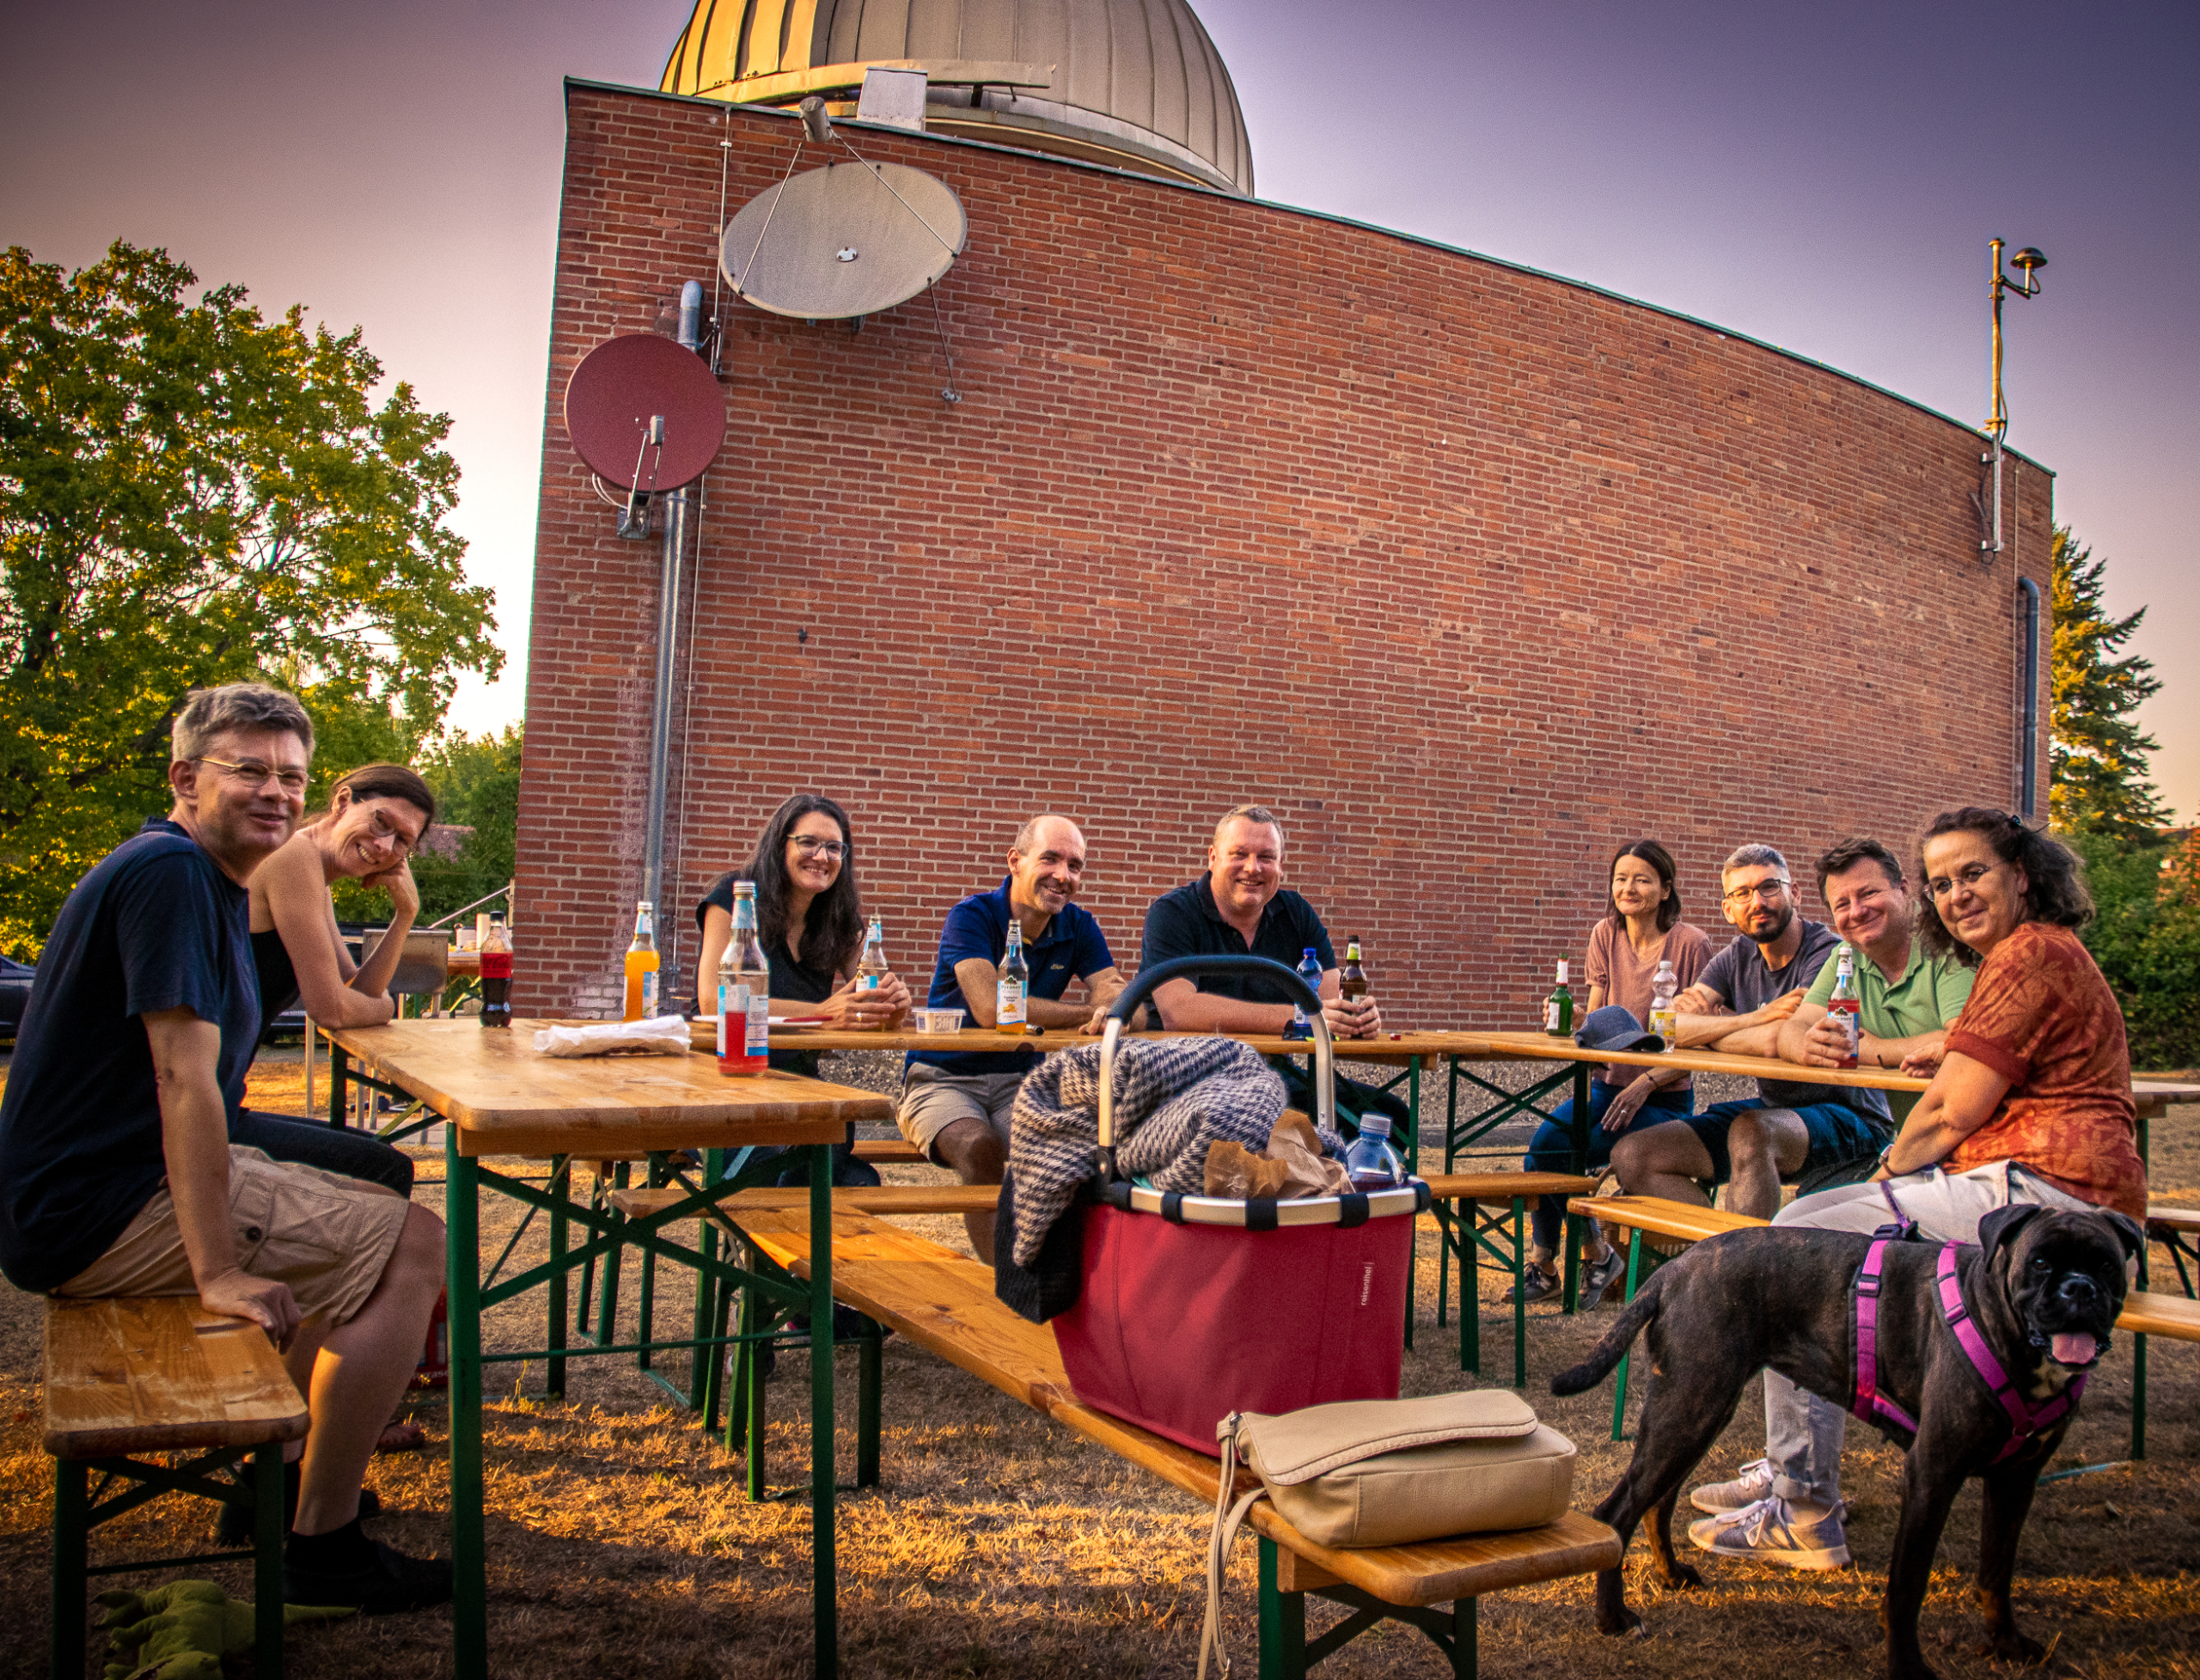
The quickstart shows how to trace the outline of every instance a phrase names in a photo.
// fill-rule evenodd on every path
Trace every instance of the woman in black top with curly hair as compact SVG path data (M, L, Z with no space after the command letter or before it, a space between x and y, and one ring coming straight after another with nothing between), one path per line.
M695 909L702 938L696 972L696 998L701 1013L716 1014L718 969L730 936L734 883L745 878L755 883L760 939L770 970L773 1014L822 1017L842 1029L899 1027L912 1007L909 990L898 974L888 974L876 990L859 993L852 983L865 930L849 819L839 803L821 795L804 792L786 799L764 827L748 864L721 876ZM818 1053L775 1049L769 1057L772 1067L816 1076ZM837 1150L835 1182L849 1182L848 1145Z

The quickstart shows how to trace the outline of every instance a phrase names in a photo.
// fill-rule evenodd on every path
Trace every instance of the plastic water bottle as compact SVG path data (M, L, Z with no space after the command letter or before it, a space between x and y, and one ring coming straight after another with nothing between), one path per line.
M1661 1036L1665 1042L1665 1047L1668 1051L1676 1048L1677 1016L1674 1005L1678 989L1678 978L1670 959L1661 958L1653 976L1649 1030Z
M1390 1141L1390 1121L1380 1114L1368 1114L1360 1121L1360 1135L1347 1146L1342 1163L1354 1190L1365 1192L1395 1188L1405 1182L1405 1169L1397 1152Z
M1297 965L1296 973L1318 997L1323 975L1323 970L1315 948L1303 948L1301 962ZM1294 1018L1285 1036L1298 1039L1307 1039L1312 1036L1311 1022L1303 1006L1294 1002Z

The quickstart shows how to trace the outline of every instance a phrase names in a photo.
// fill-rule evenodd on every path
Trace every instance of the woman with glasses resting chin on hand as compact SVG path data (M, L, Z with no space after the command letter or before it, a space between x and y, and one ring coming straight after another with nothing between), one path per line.
M327 1026L374 1026L392 1019L397 1005L387 991L419 905L408 861L435 818L435 797L421 776L402 766L376 763L353 771L333 784L327 809L305 823L254 871L249 883L251 938L260 989L262 1030L301 997L310 1017ZM367 1133L283 1115L242 1109L230 1120L230 1142L260 1149L274 1159L316 1167L409 1195L414 1171L410 1158ZM338 928L330 888L336 880L348 877L389 893L393 911L388 932L364 966L353 964Z
M743 879L755 883L759 938L769 969L773 1015L816 1017L840 1029L897 1029L906 1023L913 1000L901 977L889 972L874 991L858 993L853 981L866 927L856 874L850 820L836 801L804 792L787 798L767 823L748 864L721 876L695 910L701 938L696 973L696 999L701 1014L716 1016L718 968L730 938L734 883ZM878 1183L876 1170L852 1159L852 1126L849 1142L836 1147L834 1180L842 1185ZM770 1066L816 1077L819 1053L773 1049ZM807 1183L806 1164L791 1168L784 1182Z

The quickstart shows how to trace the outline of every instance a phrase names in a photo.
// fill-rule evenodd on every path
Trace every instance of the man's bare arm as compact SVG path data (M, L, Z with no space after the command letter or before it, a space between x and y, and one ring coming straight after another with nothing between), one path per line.
M1152 995L1167 1029L1187 1032L1279 1034L1292 1023L1296 1012L1292 1005L1254 1004L1199 991L1193 981L1181 979L1165 981Z
M278 1281L253 1277L241 1269L230 1223L229 1152L226 1107L218 1081L221 1029L183 1006L143 1016L154 1063L168 1182L180 1235L204 1306L208 1311L251 1319L283 1347L297 1327L301 1317L288 1286Z

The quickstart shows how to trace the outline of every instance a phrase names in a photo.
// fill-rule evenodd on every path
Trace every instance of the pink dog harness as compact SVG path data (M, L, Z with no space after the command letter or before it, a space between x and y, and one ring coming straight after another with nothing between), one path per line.
M1963 1299L1957 1261L1960 1244L1951 1243L1941 1247L1937 1267L1937 1287L1943 1316L1977 1374L2008 1416L2012 1434L1994 1461L1998 1463L2020 1451L2031 1438L2062 1419L2081 1396L2087 1378L2081 1373L2058 1395L2035 1408L2020 1394L1974 1323ZM1850 1410L1866 1422L1891 1424L1915 1436L1917 1420L1879 1390L1876 1338L1878 1310L1885 1251L1893 1237L1881 1237L1873 1241L1852 1286L1855 1306L1855 1397Z

